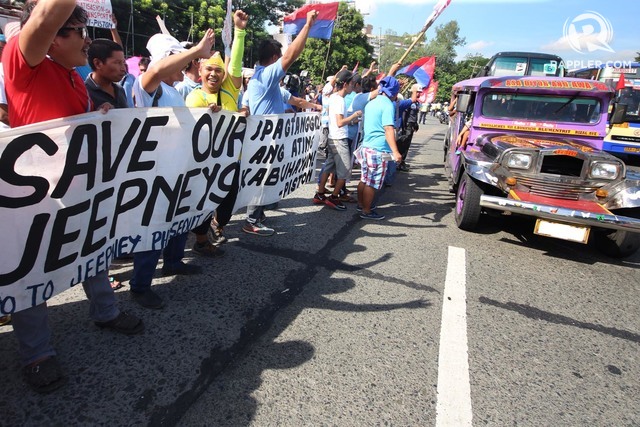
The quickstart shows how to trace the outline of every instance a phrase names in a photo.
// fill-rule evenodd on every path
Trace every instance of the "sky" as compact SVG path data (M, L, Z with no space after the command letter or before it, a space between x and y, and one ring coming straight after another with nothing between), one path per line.
M592 61L632 61L640 50L640 23L638 19L640 7L638 0L505 0L451 0L450 4L427 32L427 40L435 36L435 26L456 19L460 28L459 36L466 38L466 45L458 49L458 60L464 59L465 55L479 53L488 58L499 51L526 51L558 54L575 69ZM365 23L373 25L374 34L384 33L389 29L399 34L418 34L436 5L436 0L356 0L355 4L364 15Z

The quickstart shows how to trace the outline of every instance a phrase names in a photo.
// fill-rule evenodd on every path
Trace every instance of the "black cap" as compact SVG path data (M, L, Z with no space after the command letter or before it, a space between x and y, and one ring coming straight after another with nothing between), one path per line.
M344 83L348 83L353 78L354 74L351 72L347 70L341 70L336 76L334 84Z

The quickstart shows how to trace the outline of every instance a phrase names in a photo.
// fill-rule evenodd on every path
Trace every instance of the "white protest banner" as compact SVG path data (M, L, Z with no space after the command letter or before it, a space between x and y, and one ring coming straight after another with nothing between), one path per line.
M269 115L262 116L262 121L248 121L244 142L241 161L240 189L236 201L234 211L242 207L250 205L262 206L274 203L283 198L314 178L317 148L319 143L320 115L316 113L301 113L297 114Z
M77 5L86 10L89 18L87 26L91 27L104 28L110 29L115 27L112 20L112 6L110 0L77 0Z
M260 199L249 192L264 193L252 171L242 171L239 160L244 142L253 147L257 141L266 142L276 135L271 126L283 120L291 124L287 130L282 130L282 156L261 157L261 166L273 170L272 164L290 163L287 158L294 153L295 158L310 157L317 144L299 143L298 147L309 150L304 154L290 148L299 141L317 140L320 116L316 113L297 114L298 124L291 122L293 115L245 117L227 112L212 113L207 109L170 108L111 109L107 114L97 112L25 126L0 133L0 228L5 244L0 262L0 313L9 314L41 303L106 269L114 257L133 252L163 249L170 237L187 232L204 221L242 177L254 176L243 192L247 200ZM289 179L282 182L290 188L281 195L294 191ZM254 139L249 129L257 135Z

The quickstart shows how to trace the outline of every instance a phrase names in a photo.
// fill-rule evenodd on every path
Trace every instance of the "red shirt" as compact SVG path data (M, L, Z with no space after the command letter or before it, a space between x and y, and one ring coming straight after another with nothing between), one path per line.
M94 109L81 76L74 70L69 70L47 57L39 64L32 68L26 62L19 48L18 36L9 40L3 52L2 59L5 76L5 88L8 100L10 124L12 128L43 121L85 113Z

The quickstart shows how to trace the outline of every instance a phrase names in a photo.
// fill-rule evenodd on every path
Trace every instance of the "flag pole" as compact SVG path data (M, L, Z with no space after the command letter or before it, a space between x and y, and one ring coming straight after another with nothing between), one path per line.
M428 29L447 6L450 4L451 0L441 0L435 5L431 14L428 18L419 34L415 38L411 45L407 49L400 59L396 62L402 63L406 58L410 52L424 35Z

